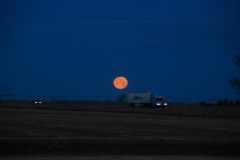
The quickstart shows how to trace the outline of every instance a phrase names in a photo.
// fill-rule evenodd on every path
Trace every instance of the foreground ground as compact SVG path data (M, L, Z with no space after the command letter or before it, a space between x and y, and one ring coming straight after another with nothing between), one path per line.
M239 157L229 157L203 156L183 156L179 155L181 156L60 156L62 157L56 156L30 156L4 157L3 160L239 160Z
M15 159L13 157L22 158L20 156L43 159L49 157L60 159L58 156L63 157L68 155L68 159L79 159L79 155L86 160L90 154L92 159L110 159L115 155L115 159L140 159L136 156L148 156L147 159L165 157L173 160L175 155L182 156L182 159L187 159L197 155L198 158L207 159L215 156L223 158L230 158L239 157L240 141L240 120L235 112L231 110L226 114L221 114L222 112L205 111L194 109L190 112L185 106L186 111L178 110L174 108L170 111L162 110L148 109L144 108L140 109L117 108L113 109L108 107L82 107L81 109L72 107L67 108L63 107L40 106L14 107L1 105L0 110L0 146L5 148L0 151L2 157ZM41 155L36 157L34 155Z

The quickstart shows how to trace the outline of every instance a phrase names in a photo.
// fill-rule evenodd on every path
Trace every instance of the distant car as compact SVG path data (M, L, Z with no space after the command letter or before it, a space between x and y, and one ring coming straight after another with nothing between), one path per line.
M42 102L38 100L34 100L33 99L32 104L42 104Z

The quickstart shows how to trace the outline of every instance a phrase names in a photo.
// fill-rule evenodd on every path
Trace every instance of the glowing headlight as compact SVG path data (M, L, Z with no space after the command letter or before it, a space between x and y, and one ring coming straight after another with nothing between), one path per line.
M159 103L157 103L157 105L162 105Z
M42 102L40 101L36 101L32 103L36 104L42 104Z
M167 103L164 103L164 105L167 105Z

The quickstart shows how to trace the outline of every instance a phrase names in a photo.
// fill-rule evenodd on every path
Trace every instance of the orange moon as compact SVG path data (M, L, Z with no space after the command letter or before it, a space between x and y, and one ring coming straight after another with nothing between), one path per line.
M125 77L119 76L121 77L116 77L113 82L113 85L118 89L123 89L127 87L128 83L127 79Z

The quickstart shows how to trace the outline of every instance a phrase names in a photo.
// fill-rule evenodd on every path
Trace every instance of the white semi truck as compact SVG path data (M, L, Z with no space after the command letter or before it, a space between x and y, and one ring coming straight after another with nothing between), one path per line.
M167 107L168 103L167 102L163 96L155 97L154 96L151 92L130 92L130 94L129 92L127 96L128 102L129 104L135 107L147 106L148 107Z

